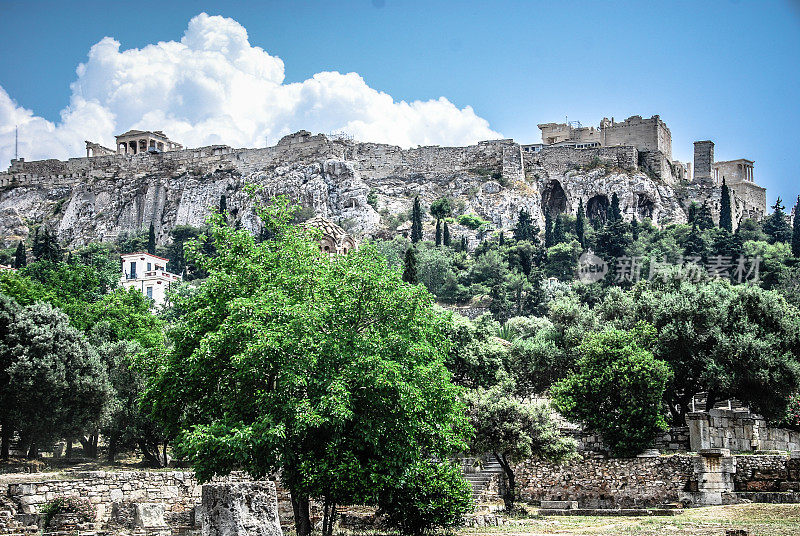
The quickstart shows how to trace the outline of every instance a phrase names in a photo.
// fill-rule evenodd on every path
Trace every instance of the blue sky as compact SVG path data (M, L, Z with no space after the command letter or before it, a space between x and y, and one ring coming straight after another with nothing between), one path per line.
M38 157L33 137L44 136L59 125L66 126L53 150L57 157L80 155L79 145L64 140L70 134L92 136L106 143L113 129L148 124L137 122L148 106L147 93L134 95L142 106L97 112L87 108L65 123L60 114L75 98L76 66L87 61L90 48L108 35L120 43L120 52L162 42L180 42L190 20L201 12L230 18L246 29L250 45L284 61L282 85L298 84L272 98L284 108L276 119L263 104L264 120L240 131L218 126L219 135L233 138L232 145L265 138L272 144L285 129L335 127L336 120L360 133L383 133L398 144L461 141L492 131L525 143L539 141L538 123L571 119L595 126L602 117L660 114L672 131L674 157L690 161L693 140L713 139L717 161L745 157L756 161L755 181L767 187L770 203L780 194L791 207L800 189L800 152L796 149L800 119L800 3L787 1L689 2L430 2L370 0L341 2L26 2L0 1L0 85L13 102L9 111L0 111L0 167L8 164L10 122L19 122L23 109L41 125L20 128L25 150ZM209 111L182 118L180 110L166 105L154 116L174 119L173 130L192 140L191 132L217 122L225 107L215 106L213 90L194 85L182 96L208 100ZM110 51L109 60L90 71L77 94L103 97L125 57ZM399 133L377 119L358 117L358 108L378 102L377 91L390 95L393 102L426 103L408 109L375 104L375 111L390 110L391 124L406 122ZM358 73L363 80L336 78L307 83L317 72ZM456 134L439 138L431 130L451 128ZM335 122L320 118L328 112ZM445 96L448 106L436 100Z

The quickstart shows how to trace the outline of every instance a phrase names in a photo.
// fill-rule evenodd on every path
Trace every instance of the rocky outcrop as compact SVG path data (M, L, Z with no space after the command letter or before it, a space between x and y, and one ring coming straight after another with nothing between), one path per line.
M532 157L511 140L490 141L467 147L423 147L406 150L394 146L329 139L324 136L298 137L264 149L233 149L221 146L154 154L122 155L17 163L12 172L0 174L0 242L7 247L27 236L38 223L55 228L63 244L74 247L96 240L112 240L121 233L136 231L154 224L159 244L167 242L170 230L177 225L201 226L224 194L233 222L256 232L260 225L252 210L253 198L244 187L250 183L257 187L255 197L264 200L281 195L334 222L356 237L393 235L404 222L414 197L419 196L424 206L443 196L451 197L459 214L476 214L495 229L513 229L520 209L525 208L543 225L543 207L575 214L579 202L606 204L614 192L619 196L623 212L628 216L649 217L658 224L687 220L674 187L635 168L635 154L623 148L544 150ZM452 231L475 241L486 229L466 229L454 224ZM425 232L432 237L434 220L426 215Z

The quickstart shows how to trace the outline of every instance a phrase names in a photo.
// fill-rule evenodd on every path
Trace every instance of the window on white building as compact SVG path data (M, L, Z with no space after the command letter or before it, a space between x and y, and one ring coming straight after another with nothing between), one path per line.
M148 286L147 288L146 286L146 293L148 298L152 299L153 297L153 288L152 286Z

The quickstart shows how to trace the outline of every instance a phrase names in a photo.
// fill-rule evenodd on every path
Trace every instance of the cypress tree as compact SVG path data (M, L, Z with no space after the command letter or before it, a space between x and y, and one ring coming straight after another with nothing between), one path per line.
M794 210L793 223L792 246L792 252L795 257L800 257L800 196L798 196L796 204Z
M436 225L435 244L437 246L441 246L442 244L442 237L441 220L437 219Z
M585 213L582 200L580 198L579 203L578 211L576 217L576 234L581 247L585 248Z
M403 281L408 283L415 284L417 283L417 273L415 252L413 247L410 247L406 250L404 262L404 269L402 277Z
M699 257L704 260L706 257L706 253L707 247L701 231L697 222L693 223L691 232L687 235L684 250L684 255L687 257Z
M553 228L552 216L549 210L545 210L545 247L548 248L554 245Z
M415 197L412 209L411 241L415 243L419 242L423 238L421 209L420 205L419 198Z
M693 201L688 208L687 213L687 221L689 224L693 224L697 218L697 214L699 206L696 202Z
M635 215L634 215L631 222L630 226L631 230L631 233L633 241L637 240L639 235L639 226L638 221Z
M466 236L462 236L461 239L461 251L468 252L468 242Z
M45 227L42 232L36 231L34 237L32 245L32 252L37 261L42 260L48 260L54 262L60 262L62 259L62 252L55 236Z
M501 247L502 246L505 244L504 231L500 231L498 239L498 243Z
M449 227L447 222L445 220L444 224L443 235L443 245L449 247L451 244L451 237Z
M707 201L704 201L700 206L697 212L694 223L696 222L699 228L702 230L710 229L714 227L713 218L709 207Z
M21 240L16 249L14 259L13 267L16 269L20 269L26 266L27 264L26 250L23 242Z
M149 228L148 235L147 252L150 254L155 254L156 250L156 243L154 225L151 221Z
M773 211L765 220L763 226L764 232L768 235L770 243L783 242L789 242L793 236L793 230L787 220L781 198L778 197L775 204L771 207Z
M554 245L562 243L566 241L566 233L564 219L560 213L556 218L553 230L553 239Z
M539 232L539 230L536 225L534 225L533 221L528 211L523 208L519 212L517 225L513 232L514 234L514 238L519 241L524 240L532 241L536 239Z
M617 221L622 219L619 199L616 193L613 193L612 196L611 203L608 210L607 217L607 221Z
M227 208L226 196L223 193L220 198L219 207L219 212L224 215L226 214Z
M719 227L732 232L733 230L731 205L730 192L728 187L724 178L723 179L721 197L720 212Z

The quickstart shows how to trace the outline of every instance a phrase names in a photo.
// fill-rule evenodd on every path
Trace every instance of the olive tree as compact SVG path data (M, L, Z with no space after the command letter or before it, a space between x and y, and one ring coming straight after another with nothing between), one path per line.
M470 420L475 430L475 434L470 446L472 452L479 455L491 453L503 469L507 482L503 498L506 510L511 513L516 499L515 463L534 457L551 460L559 460L567 457L575 451L576 446L574 440L561 436L553 419L548 405L525 403L507 393L515 391L513 386L500 384L488 389L480 389L470 392L467 397Z

